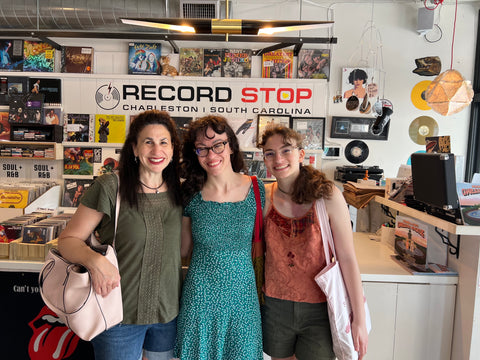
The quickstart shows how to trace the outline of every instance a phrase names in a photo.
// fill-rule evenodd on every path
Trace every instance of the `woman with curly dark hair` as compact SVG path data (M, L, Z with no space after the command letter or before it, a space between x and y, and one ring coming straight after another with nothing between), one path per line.
M176 356L183 360L220 360L224 359L239 360L263 360L260 310L254 271L252 263L252 238L256 213L256 200L251 177L239 173L244 167L243 159L235 133L223 117L209 115L191 123L184 137L182 172L185 180L182 186L184 201L184 215L182 223L182 257L188 257L191 251L191 260L182 293L177 335ZM261 202L264 203L264 187L262 182L258 181Z
M265 186L266 190L266 204L264 208L264 227L266 246L265 271L265 304L262 315L264 351L271 356L273 360L285 359L292 360L297 358L303 360L334 359L333 347L325 295L313 279L326 265L321 232L321 226L316 211L316 201L324 201L337 254L352 305L353 314L352 331L354 343L360 360L366 352L368 337L366 325L363 293L360 275L353 245L353 239L348 208L340 190L319 171L310 166L302 166L305 155L300 134L293 130L279 125L273 125L265 130L258 146L263 149L265 165L268 171L276 177L277 182Z

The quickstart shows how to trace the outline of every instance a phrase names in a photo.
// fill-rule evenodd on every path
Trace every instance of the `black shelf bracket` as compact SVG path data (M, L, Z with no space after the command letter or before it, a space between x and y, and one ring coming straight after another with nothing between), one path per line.
M443 243L448 246L448 250L451 255L455 255L457 259L459 258L460 242L460 235L457 235L457 244L455 245L451 242L448 234L446 235L437 227L435 227L435 231L440 237Z

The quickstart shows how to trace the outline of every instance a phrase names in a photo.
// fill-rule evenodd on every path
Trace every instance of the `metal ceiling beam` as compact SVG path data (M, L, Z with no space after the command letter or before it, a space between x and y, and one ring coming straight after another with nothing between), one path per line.
M299 48L303 44L337 44L337 37L287 37L269 36L247 35L228 35L228 41L225 34L214 34L210 35L202 34L186 34L166 33L144 32L109 32L87 31L46 30L45 31L27 30L21 30L1 29L1 37L32 38L42 39L55 38L86 38L109 39L144 40L168 41L177 53L178 49L174 41L192 41L215 42L239 42L262 43L278 43L270 48L282 48L294 45ZM264 52L263 50L258 50Z

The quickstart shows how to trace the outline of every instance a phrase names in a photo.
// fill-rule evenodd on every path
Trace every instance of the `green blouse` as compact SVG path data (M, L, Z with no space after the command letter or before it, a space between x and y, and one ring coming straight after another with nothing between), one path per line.
M182 210L181 206L173 205L167 193L151 194L139 193L139 209L133 208L125 202L121 201L115 245L119 264L124 314L123 324L141 324L166 323L174 319L178 314L182 276L181 269L180 242ZM82 204L105 214L97 229L102 243L112 243L114 228L117 181L117 177L112 174L107 174L97 178L85 193L81 200Z

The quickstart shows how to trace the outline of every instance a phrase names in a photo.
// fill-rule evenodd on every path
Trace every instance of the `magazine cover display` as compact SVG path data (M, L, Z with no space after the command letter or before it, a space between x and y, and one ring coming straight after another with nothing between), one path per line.
M126 119L125 115L117 115L95 114L95 142L108 143L122 143L125 141L126 133Z
M23 40L14 40L0 39L0 70L5 71L23 71L23 61L24 63L23 55L23 51L24 47Z
M456 184L458 197L463 221L465 225L473 225L480 226L480 183L474 183L460 182Z
M179 58L180 65L179 66L179 76L202 76L203 72L204 52L202 48L181 48Z
M265 53L262 56L262 78L293 78L293 50L286 49L288 50L278 50Z
M128 63L128 74L161 74L161 67L160 63L161 53L161 43L139 42L129 42Z
M93 171L94 177L104 175L102 174L110 173L118 169L118 164L121 152L121 148L116 148L107 147L103 148L94 148L94 165Z
M251 73L252 50L248 49L224 49L223 55L222 76L225 77L236 77L251 78Z
M92 47L66 46L62 50L62 62L61 71L64 73L93 73L92 67L94 50Z
M62 207L77 207L80 203L80 199L83 194L88 187L93 183L93 179L64 179L64 194L62 202Z
M10 128L9 117L9 113L4 111L0 111L0 140L10 140Z
M93 175L93 157L94 153L93 148L81 147L64 147L64 166L63 175Z
M426 263L427 249L427 245L428 225L416 219L398 214L396 218L395 235L395 250L402 260L411 268L418 271L426 271L427 269Z
M66 113L64 116L64 141L71 142L93 142L94 140L93 131L94 133L94 117L89 114L81 114Z
M162 68L161 75L174 77L178 75L179 73L179 54L169 54L165 55L162 55L160 59L160 63Z
M330 50L326 49L301 49L298 55L298 67L297 78L302 79L329 79L330 67Z
M222 77L222 57L223 49L204 49L204 59L203 76L208 77Z
M54 72L55 68L55 50L52 45L45 42L37 41L32 41L24 40L24 50L23 52L24 56L23 71L42 72Z

